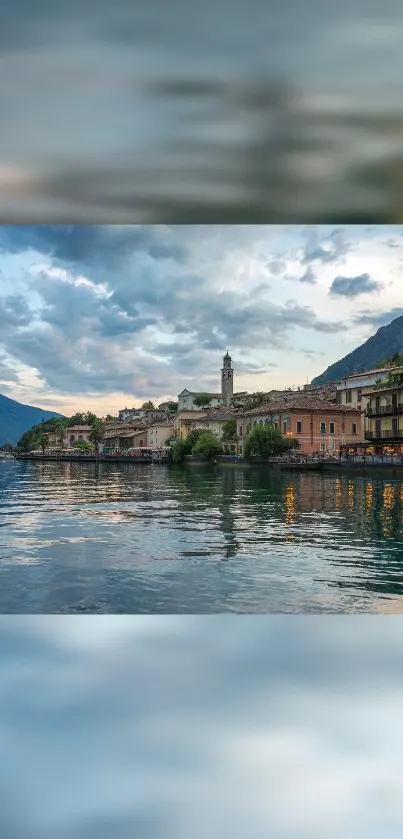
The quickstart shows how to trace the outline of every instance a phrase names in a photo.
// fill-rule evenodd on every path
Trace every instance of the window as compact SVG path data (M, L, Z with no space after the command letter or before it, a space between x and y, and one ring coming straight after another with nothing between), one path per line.
M361 403L362 399L362 389L358 389L357 394L357 403Z
M347 390L349 391L346 391L346 403L348 404L352 402L352 394L351 390Z
M239 426L239 436L242 436L243 434L243 427L241 426Z
M296 424L296 432L298 433L302 433L302 421L297 421Z
M326 433L326 423L325 421L321 421L320 424L320 433Z
M329 433L331 434L335 434L335 422L330 422L329 427Z
M352 423L352 434L355 435L357 434L357 423Z
M278 429L278 423L276 420L274 423L274 428L277 429Z
M326 445L325 443L321 443L320 446L320 451L324 452L326 449Z
M243 447L241 446L239 446L239 454L242 455L243 451Z
M283 433L286 433L287 431L287 421L284 421L283 424Z

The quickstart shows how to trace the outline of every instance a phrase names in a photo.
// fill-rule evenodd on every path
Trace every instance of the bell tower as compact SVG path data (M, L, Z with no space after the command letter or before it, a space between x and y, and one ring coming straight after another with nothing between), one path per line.
M221 394L225 405L229 408L233 395L233 372L231 358L227 350L227 352L223 359L223 366L221 372Z

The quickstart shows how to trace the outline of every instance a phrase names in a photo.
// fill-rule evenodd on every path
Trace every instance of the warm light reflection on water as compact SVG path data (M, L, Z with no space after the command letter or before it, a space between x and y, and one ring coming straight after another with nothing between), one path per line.
M0 612L155 612L380 611L380 599L400 597L403 591L403 550L401 538L403 495L399 479L320 473L278 473L255 469L177 468L142 466L4 462L0 471Z

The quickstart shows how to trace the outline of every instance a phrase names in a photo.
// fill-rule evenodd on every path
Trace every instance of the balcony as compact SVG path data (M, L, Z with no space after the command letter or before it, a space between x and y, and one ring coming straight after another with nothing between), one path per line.
M403 404L395 405L389 404L385 406L373 407L367 407L365 412L366 416L370 416L399 415L403 415Z
M403 429L398 429L394 430L382 430L378 433L375 431L365 431L365 439L370 440L380 440L387 439L394 440L403 439Z

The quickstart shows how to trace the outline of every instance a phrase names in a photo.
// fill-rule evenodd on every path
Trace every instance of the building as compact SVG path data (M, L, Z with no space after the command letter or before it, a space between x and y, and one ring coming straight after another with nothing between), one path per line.
M188 429L191 430L198 428L210 431L216 435L219 440L221 440L226 423L236 417L236 413L232 411L223 411L210 411L205 413L205 415L196 419L195 418L188 420ZM229 451L236 451L236 443L230 443L226 446Z
M130 421L141 420L145 424L151 424L158 420L164 420L166 416L166 411L158 409L132 408L126 408L119 411L118 416L120 421L126 422Z
M403 454L403 375L396 376L396 380L367 392L367 398L368 402L365 414L365 440L374 445L378 451L382 451L386 454L390 453Z
M52 431L50 432L45 432L43 436L47 438L49 448L62 448L62 436L61 432Z
M211 399L209 407L215 408L221 406L223 403L221 394L207 392L205 391L191 391L186 388L178 395L178 412L193 410L200 411L200 406L194 405L194 399L202 394L204 395L208 395Z
M195 405L194 401L197 396L206 395L210 397L209 409L214 409L222 407L238 406L242 407L247 404L248 397L248 393L244 391L233 393L234 375L231 358L227 352L223 358L223 365L221 371L221 393L213 393L205 391L192 391L186 388L178 395L178 412L192 410L199 410L200 406Z
M170 439L175 435L175 431L173 423L169 422L160 422L149 426L147 429L147 443L146 445L154 450L165 446Z
M76 426L72 426L67 428L64 434L63 443L63 448L70 448L74 446L78 441L90 442L90 436L92 429L92 425L78 425Z
M105 434L102 443L103 452L105 453L118 452L125 453L137 448L143 448L147 447L147 428L144 427L142 430L131 430L123 429L119 432Z
M252 429L259 424L271 425L281 431L284 436L293 437L299 441L301 452L307 455L318 453L329 454L338 454L340 445L360 441L363 434L361 410L354 408L340 405L322 400L298 398L297 396L278 403L271 403L243 413L237 417L238 454L243 454L244 440Z
M367 393L372 390L378 381L388 377L391 367L389 366L354 374L344 378L337 384L337 400L339 404L360 408L364 413L367 403Z
M234 394L233 391L233 374L232 361L228 351L227 351L223 359L223 366L221 372L221 392L223 403L226 407L230 406Z
M185 440L187 437L192 426L192 422L196 419L203 418L206 414L206 410L201 410L191 409L189 410L183 410L178 412L173 421L175 436L179 439Z
M163 411L165 415L169 413L176 413L178 402L177 404L174 400L171 400L160 403L158 406L158 410ZM177 406L172 409L171 411L172 406Z

